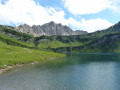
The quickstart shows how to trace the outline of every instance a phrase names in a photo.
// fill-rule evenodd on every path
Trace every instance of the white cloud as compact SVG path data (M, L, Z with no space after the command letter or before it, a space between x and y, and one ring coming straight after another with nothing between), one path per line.
M5 24L10 25L14 24L17 25L25 23L31 25L41 25L47 23L51 21L53 21L57 23L62 23L64 25L70 25L70 26L79 28L83 30L85 30L91 32L95 31L96 30L100 30L108 27L112 24L108 22L108 21L100 19L93 19L87 20L83 19L79 21L77 21L71 17L69 19L65 19L65 12L61 10L57 11L53 8L51 7L47 8L49 7L44 7L38 4L36 4L34 0L9 0L4 4L0 3L0 24Z
M37 25L39 24L40 25L48 22L53 21L57 23L58 23L58 22L63 24L66 25L67 25L66 19L64 17L65 14L64 11L60 10L62 11L56 11L54 8L50 7L52 8L43 7L38 4L36 4L34 0L9 0L5 3L7 4L2 4L1 2L0 7L0 24L9 24L10 26L11 22L13 24L17 24L26 23L30 25L37 24Z
M92 19L88 20L82 19L81 21L77 21L72 18L71 18L68 20L71 26L72 25L74 27L81 28L79 29L84 30L89 32L93 32L99 30L105 29L113 25L113 24L105 20L101 19Z
M116 2L120 1L118 0L63 0L65 7L72 13L76 15L79 14L94 14L106 9L113 9L113 10L117 9L116 4Z

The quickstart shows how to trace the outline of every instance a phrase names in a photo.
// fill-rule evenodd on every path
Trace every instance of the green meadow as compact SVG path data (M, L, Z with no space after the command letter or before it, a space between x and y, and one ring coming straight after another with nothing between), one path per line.
M61 42L56 40L57 41L51 41L43 42L39 43L37 47L41 49L52 48L66 47L77 46L82 46L84 44L80 42L76 42L64 43Z
M61 57L65 57L65 55L52 52L46 51L44 51L32 49L21 47L8 45L5 43L1 41L0 42L0 68L4 68L4 66L9 65L24 64L29 63L35 61L39 61L48 60L54 58Z

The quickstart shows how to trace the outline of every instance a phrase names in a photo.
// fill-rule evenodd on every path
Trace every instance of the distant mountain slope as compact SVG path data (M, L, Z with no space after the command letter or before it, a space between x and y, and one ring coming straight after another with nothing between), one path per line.
M33 43L31 43L21 42L13 38L12 38L0 33L0 41L1 41L9 45L22 47L26 47L30 48L35 47Z
M0 25L0 33L1 33L9 37L11 37L17 40L28 43L32 43L34 39L35 38L31 35L23 33L16 31L14 27L10 26L8 26Z
M115 52L120 53L120 33L115 33L117 34L113 33L115 34L107 34L98 38L95 38L91 40L90 41L90 37L88 37L89 41L88 39L87 41L87 37L80 40L82 40L86 39L86 41L88 43L83 43L83 40L81 43L82 43L80 46L74 46L64 47L52 48L53 51L58 52L69 52L73 51L86 52L95 52L93 53L98 52Z
M117 34L113 33L115 34L108 34L101 37L93 41L86 45L87 49L90 50L88 49L93 49L93 52L96 48L97 49L103 52L114 52L115 50L118 51L115 49L119 49L120 47L120 33L115 33Z
M32 27L26 24L21 25L16 27L16 30L20 32L26 33L32 35L36 37L37 36L46 35L50 36L51 35L76 35L87 34L87 31L80 31L82 30L73 31L70 27L61 25L62 24L57 24L52 21L50 22L45 24L41 26L39 25L33 25Z
M106 31L113 32L120 32L120 20L119 22L112 26L107 29L106 30Z
M120 20L119 22L112 26L106 29L95 31L97 32L89 33L89 35L91 35L102 34L106 35L105 34L118 33L120 32Z

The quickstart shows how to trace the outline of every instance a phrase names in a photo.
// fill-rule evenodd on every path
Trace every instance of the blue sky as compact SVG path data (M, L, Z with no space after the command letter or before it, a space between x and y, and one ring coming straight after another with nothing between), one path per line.
M93 32L97 30L101 30L107 28L116 23L120 21L120 1L118 0L0 0L0 24L4 25L8 25L15 26L26 23L27 24L31 25L31 26L35 24L36 25L42 25L51 21L53 21L56 23L62 23L63 25L67 25L73 29L74 30L84 30L89 32Z

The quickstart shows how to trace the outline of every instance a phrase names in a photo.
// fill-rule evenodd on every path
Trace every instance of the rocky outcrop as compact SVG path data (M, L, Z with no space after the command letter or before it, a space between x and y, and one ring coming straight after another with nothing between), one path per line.
M25 33L32 35L36 37L37 36L46 35L50 36L48 35L74 35L85 34L88 32L86 31L82 31L80 30L74 31L69 27L65 25L66 26L60 25L62 24L57 24L52 21L50 22L45 24L41 26L39 25L33 25L32 27L26 24L21 25L16 27L16 30L20 32Z
M52 22L42 25L41 28L43 31L44 33L45 31L46 35L72 35L73 33L72 29L67 26L64 26L60 24L57 24L52 21Z
M37 32L36 34L35 32L32 28L32 27L26 24L22 24L24 25L17 26L16 29L16 30L20 32L29 34L35 36L37 36Z

